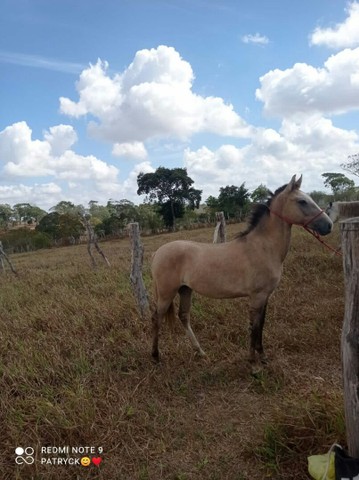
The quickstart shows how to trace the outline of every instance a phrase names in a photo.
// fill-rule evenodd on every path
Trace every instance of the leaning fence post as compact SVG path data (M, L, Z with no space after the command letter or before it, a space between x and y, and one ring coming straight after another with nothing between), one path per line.
M147 294L142 275L143 255L144 250L140 240L139 226L140 225L136 222L128 224L130 239L131 239L132 249L131 270L130 279L137 301L141 314L142 318L144 318L149 306Z
M93 255L91 250L91 246L94 245L97 251L102 257L106 263L109 268L111 266L109 261L98 244L96 235L92 226L90 223L88 218L85 213L81 213L79 214L86 229L87 233L87 249L92 262L92 265L95 269L96 265L96 261Z
M215 228L213 243L225 243L226 241L226 225L225 221L224 212L216 212L216 216L217 224Z
M347 441L349 454L354 457L359 458L359 217L340 222L341 237L342 241L343 261L345 292L345 307L344 320L342 332L341 345L343 376L345 417Z
M12 263L9 258L6 254L3 248L2 242L0 240L0 259L3 272L5 269L4 264L4 260L6 260L13 274L17 275L17 272L13 266Z

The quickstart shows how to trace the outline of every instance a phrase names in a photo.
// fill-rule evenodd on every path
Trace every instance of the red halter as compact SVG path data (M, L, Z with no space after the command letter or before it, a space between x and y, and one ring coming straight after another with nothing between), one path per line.
M301 226L305 229L307 230L308 228L307 226L318 217L323 213L325 213L324 210L320 209L319 213L318 213L308 221L307 222L303 224L301 223L297 223L293 222L289 219L288 218L277 213L269 208L269 211L276 216L284 221L290 225L294 225Z
M269 208L270 213L271 213L290 225L295 225L303 227L305 230L313 236L322 244L327 248L335 253L335 254L339 256L343 255L337 250L332 247L322 240L320 236L317 232L307 226L317 218L323 213L325 213L324 210L320 209L319 213L318 213L308 221L304 224L292 222L291 220L286 217L279 214Z

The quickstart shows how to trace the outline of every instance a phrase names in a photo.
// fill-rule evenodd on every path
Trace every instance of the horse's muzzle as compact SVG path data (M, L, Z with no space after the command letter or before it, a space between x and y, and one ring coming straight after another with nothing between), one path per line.
M328 235L332 231L333 223L327 215L323 212L323 215L311 223L308 224L308 227L312 229L322 236Z

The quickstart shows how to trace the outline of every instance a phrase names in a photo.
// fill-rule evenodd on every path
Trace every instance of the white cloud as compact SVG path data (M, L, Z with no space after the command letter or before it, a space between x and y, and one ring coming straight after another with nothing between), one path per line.
M47 131L44 132L44 139L50 144L51 150L51 155L57 156L62 155L65 151L69 149L76 143L77 139L77 135L75 131L72 126L66 125L57 125L59 126L50 127L49 132Z
M71 126L63 125L52 127L44 135L44 140L33 140L31 128L24 122L19 122L5 128L0 134L0 160L4 165L4 173L15 177L28 177L53 176L59 179L75 180L80 179L90 179L96 182L102 182L116 178L118 173L117 168L102 161L91 155L87 156L82 156L69 149L75 142L77 138L76 133Z
M61 196L62 191L60 186L52 182L51 183L28 185L21 184L0 186L0 203L8 203L11 205L24 202L25 201L32 204L40 206L43 208L49 208L62 199Z
M61 60L48 58L37 55L26 54L13 52L0 51L0 63L4 63L17 65L44 69L46 70L59 71L63 73L78 74L84 67L84 65L78 63L70 62L66 62Z
M220 97L204 97L194 93L192 89L194 75L190 64L184 60L174 48L160 45L157 49L145 49L137 52L133 61L123 73L109 77L107 62L99 61L82 72L76 88L79 94L78 103L64 97L60 98L60 112L76 118L90 113L96 120L89 123L89 133L95 137L117 144L140 142L155 138L173 137L184 140L199 132L209 132L221 135L247 138L253 135L255 129L248 125L234 110L232 105L226 104Z
M49 142L31 139L32 132L25 122L19 122L5 128L0 134L0 162L4 164L4 173L15 176L44 176L53 174L52 168L49 165L49 161L51 146Z
M112 191L119 190L118 175L119 171L115 166L108 164L92 155L85 156L77 154L70 148L77 141L77 136L72 126L64 125L55 126L44 132L44 140L33 140L31 128L24 122L19 122L5 128L0 134L0 162L3 166L3 177L14 178L35 178L44 177L51 178L52 182L43 185L37 184L32 187L21 185L18 188L14 186L1 186L3 196L8 195L9 199L17 197L17 192L25 198L40 200L42 205L54 205L55 199L62 190L58 183L64 181L71 190L80 204L87 195L93 196L98 192L102 195L107 190ZM45 198L55 197L51 202ZM78 190L73 189L75 184Z
M310 36L310 43L313 45L323 45L336 49L348 47L354 47L359 45L359 2L352 2L346 10L348 16L343 23L339 23L331 28L323 28L317 27Z
M138 187L137 180L139 173L153 173L155 170L149 161L145 161L138 164L134 167L128 176L128 178L124 181L123 186L121 193L122 193L123 197L129 199L133 201L139 201L140 196L138 198L137 191Z
M345 160L350 153L355 153L359 148L359 136L353 131L348 131L335 127L330 120L317 116L307 117L306 123L284 120L279 132L272 129L259 129L251 144L240 148L230 145L225 145L214 151L206 147L195 150L186 149L184 153L184 163L188 170L189 175L195 180L196 188L204 189L204 200L210 195L218 196L219 188L226 185L239 185L245 181L248 189L253 189L261 183L267 184L269 188L274 189L287 182L294 173L303 173L305 178L304 189L308 191L317 189L323 172L329 170L336 171L340 163Z
M248 34L243 36L242 38L242 42L247 44L264 45L268 44L269 43L269 39L265 36L258 33L254 34Z
M359 48L347 49L329 57L322 68L317 68L304 63L297 63L292 68L285 70L278 69L270 71L260 78L261 86L256 92L256 97L264 103L264 110L267 114L285 117L301 114L306 115L315 113L330 114L345 113L359 108Z
M147 158L147 152L145 147L143 143L134 141L136 142L122 143L115 143L112 150L112 154L115 156L122 156L138 160L143 160Z

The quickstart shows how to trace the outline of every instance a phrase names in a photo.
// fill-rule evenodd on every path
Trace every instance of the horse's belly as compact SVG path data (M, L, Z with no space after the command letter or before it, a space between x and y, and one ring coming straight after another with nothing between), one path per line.
M214 298L231 298L244 297L252 295L256 292L265 292L269 295L277 286L280 278L280 272L273 272L266 269L258 270L252 273L237 271L232 275L224 274L220 271L205 276L203 272L195 274L184 283L198 293L204 296Z
M202 281L190 282L186 282L186 285L193 289L196 292L204 296L212 298L231 298L244 297L250 295L250 291L243 282L233 282L217 281L214 279L207 278Z

